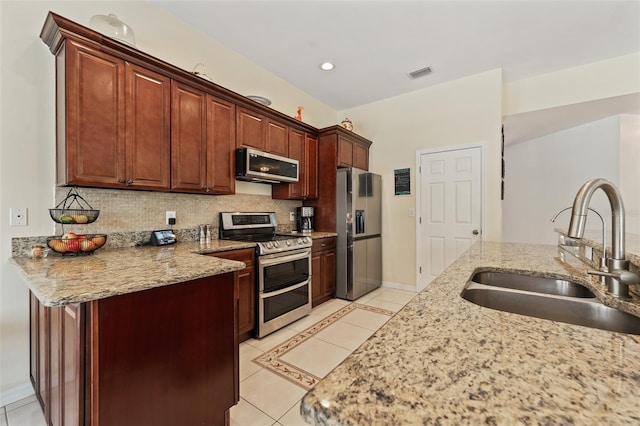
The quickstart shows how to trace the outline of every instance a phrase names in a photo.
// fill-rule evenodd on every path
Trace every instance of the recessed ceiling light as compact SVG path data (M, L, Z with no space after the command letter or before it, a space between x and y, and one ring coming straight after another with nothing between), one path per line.
M326 71L330 71L330 70L334 69L334 64L330 62L326 61L328 62L323 62L320 66L321 69Z

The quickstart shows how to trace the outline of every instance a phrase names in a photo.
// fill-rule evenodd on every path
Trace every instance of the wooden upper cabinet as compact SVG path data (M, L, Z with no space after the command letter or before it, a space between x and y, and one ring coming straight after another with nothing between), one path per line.
M364 170L368 170L368 166L369 160L368 155L370 143L366 143L356 139L352 139L346 136L338 135L337 144L337 162L338 167L355 167Z
M174 81L172 87L171 139L172 143L171 156L171 189L190 192L206 192L206 181L207 173L206 164L207 160L206 147L207 143L206 136L206 124L207 120L206 109L206 93Z
M170 189L170 134L171 82L168 78L135 65L127 63L125 68L126 74L126 123L125 128L126 152L126 184L134 187L146 189Z
M208 94L207 99L207 192L215 194L235 194L235 118L235 104L217 98Z
M58 184L79 185L105 187L128 187L144 189L169 189L170 121L170 79L126 62L103 52L69 41L57 60L65 60L66 71L58 75L58 92L66 94L63 118L58 124Z
M318 139L314 136L296 129L290 128L288 137L289 143L289 158L295 159L299 161L299 181L296 183L290 183L274 184L272 187L272 198L281 199L307 200L317 198L318 192Z
M288 137L289 127L285 124L267 117L259 113L241 107L237 107L236 118L236 148L247 147L282 156L287 157L289 153L289 148Z
M305 199L314 200L318 198L318 191L319 179L318 175L319 169L318 137L305 134L305 184L306 192Z
M244 108L238 107L236 111L236 147L248 147L261 150L265 150L265 132L266 120L264 116Z
M353 167L355 167L364 170L369 170L369 157L368 159L369 150L368 146L364 146L363 144L358 143L354 143L353 148Z
M341 136L338 136L337 152L338 154L338 166L345 167L349 167L353 166L353 142Z
M59 95L58 114L58 185L121 186L119 180L125 178L125 65L124 61L105 53L78 44L68 40L58 55L57 91ZM63 62L64 72L59 71Z
M267 119L266 128L266 132L265 151L274 154L286 157L289 155L288 130L289 130L288 126L270 119Z
M171 189L177 191L220 194L233 194L235 190L235 182L233 165L235 140L235 106L231 103L220 99L184 84L173 82L172 89L172 105L171 132L172 136L171 163Z

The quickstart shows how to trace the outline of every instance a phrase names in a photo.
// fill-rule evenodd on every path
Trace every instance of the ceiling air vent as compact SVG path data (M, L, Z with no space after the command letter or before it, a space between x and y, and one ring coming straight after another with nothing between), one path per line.
M431 73L432 71L431 67L426 67L409 73L409 78L414 79L420 78L425 76Z

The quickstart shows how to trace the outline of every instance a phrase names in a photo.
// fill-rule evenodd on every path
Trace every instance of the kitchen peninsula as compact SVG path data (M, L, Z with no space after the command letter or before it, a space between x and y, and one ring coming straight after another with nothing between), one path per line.
M228 423L228 409L238 401L237 271L245 267L244 263L202 255L252 246L251 244L215 240L205 247L195 243L184 243L163 247L148 246L106 249L89 256L66 257L55 254L39 259L17 256L10 258L31 290L31 378L48 423L55 425L158 425L197 424L218 425Z
M605 331L498 311L476 305L461 298L460 293L472 274L479 269L518 271L547 276L569 277L592 290L600 300L640 317L640 302L636 296L629 302L614 300L604 294L602 287L585 272L587 267L571 255L560 261L560 250L555 246L480 242L466 252L339 366L313 388L302 400L301 413L308 423L331 425L380 424L637 424L640 420L640 336Z

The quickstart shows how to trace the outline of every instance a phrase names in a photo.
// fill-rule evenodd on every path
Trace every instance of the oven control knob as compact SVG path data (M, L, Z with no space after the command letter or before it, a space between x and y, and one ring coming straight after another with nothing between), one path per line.
M273 248L273 246L272 242L267 242L266 247L269 249Z
M277 247L281 246L280 245L278 241L274 241L273 244L273 246L277 248Z
M287 246L290 246L291 245L291 241L289 240L286 241Z
M303 244L304 240L302 238L300 239L297 240L298 245Z
M303 239L302 237L302 241L303 243L307 243L309 242L309 238L308 237L304 237Z

